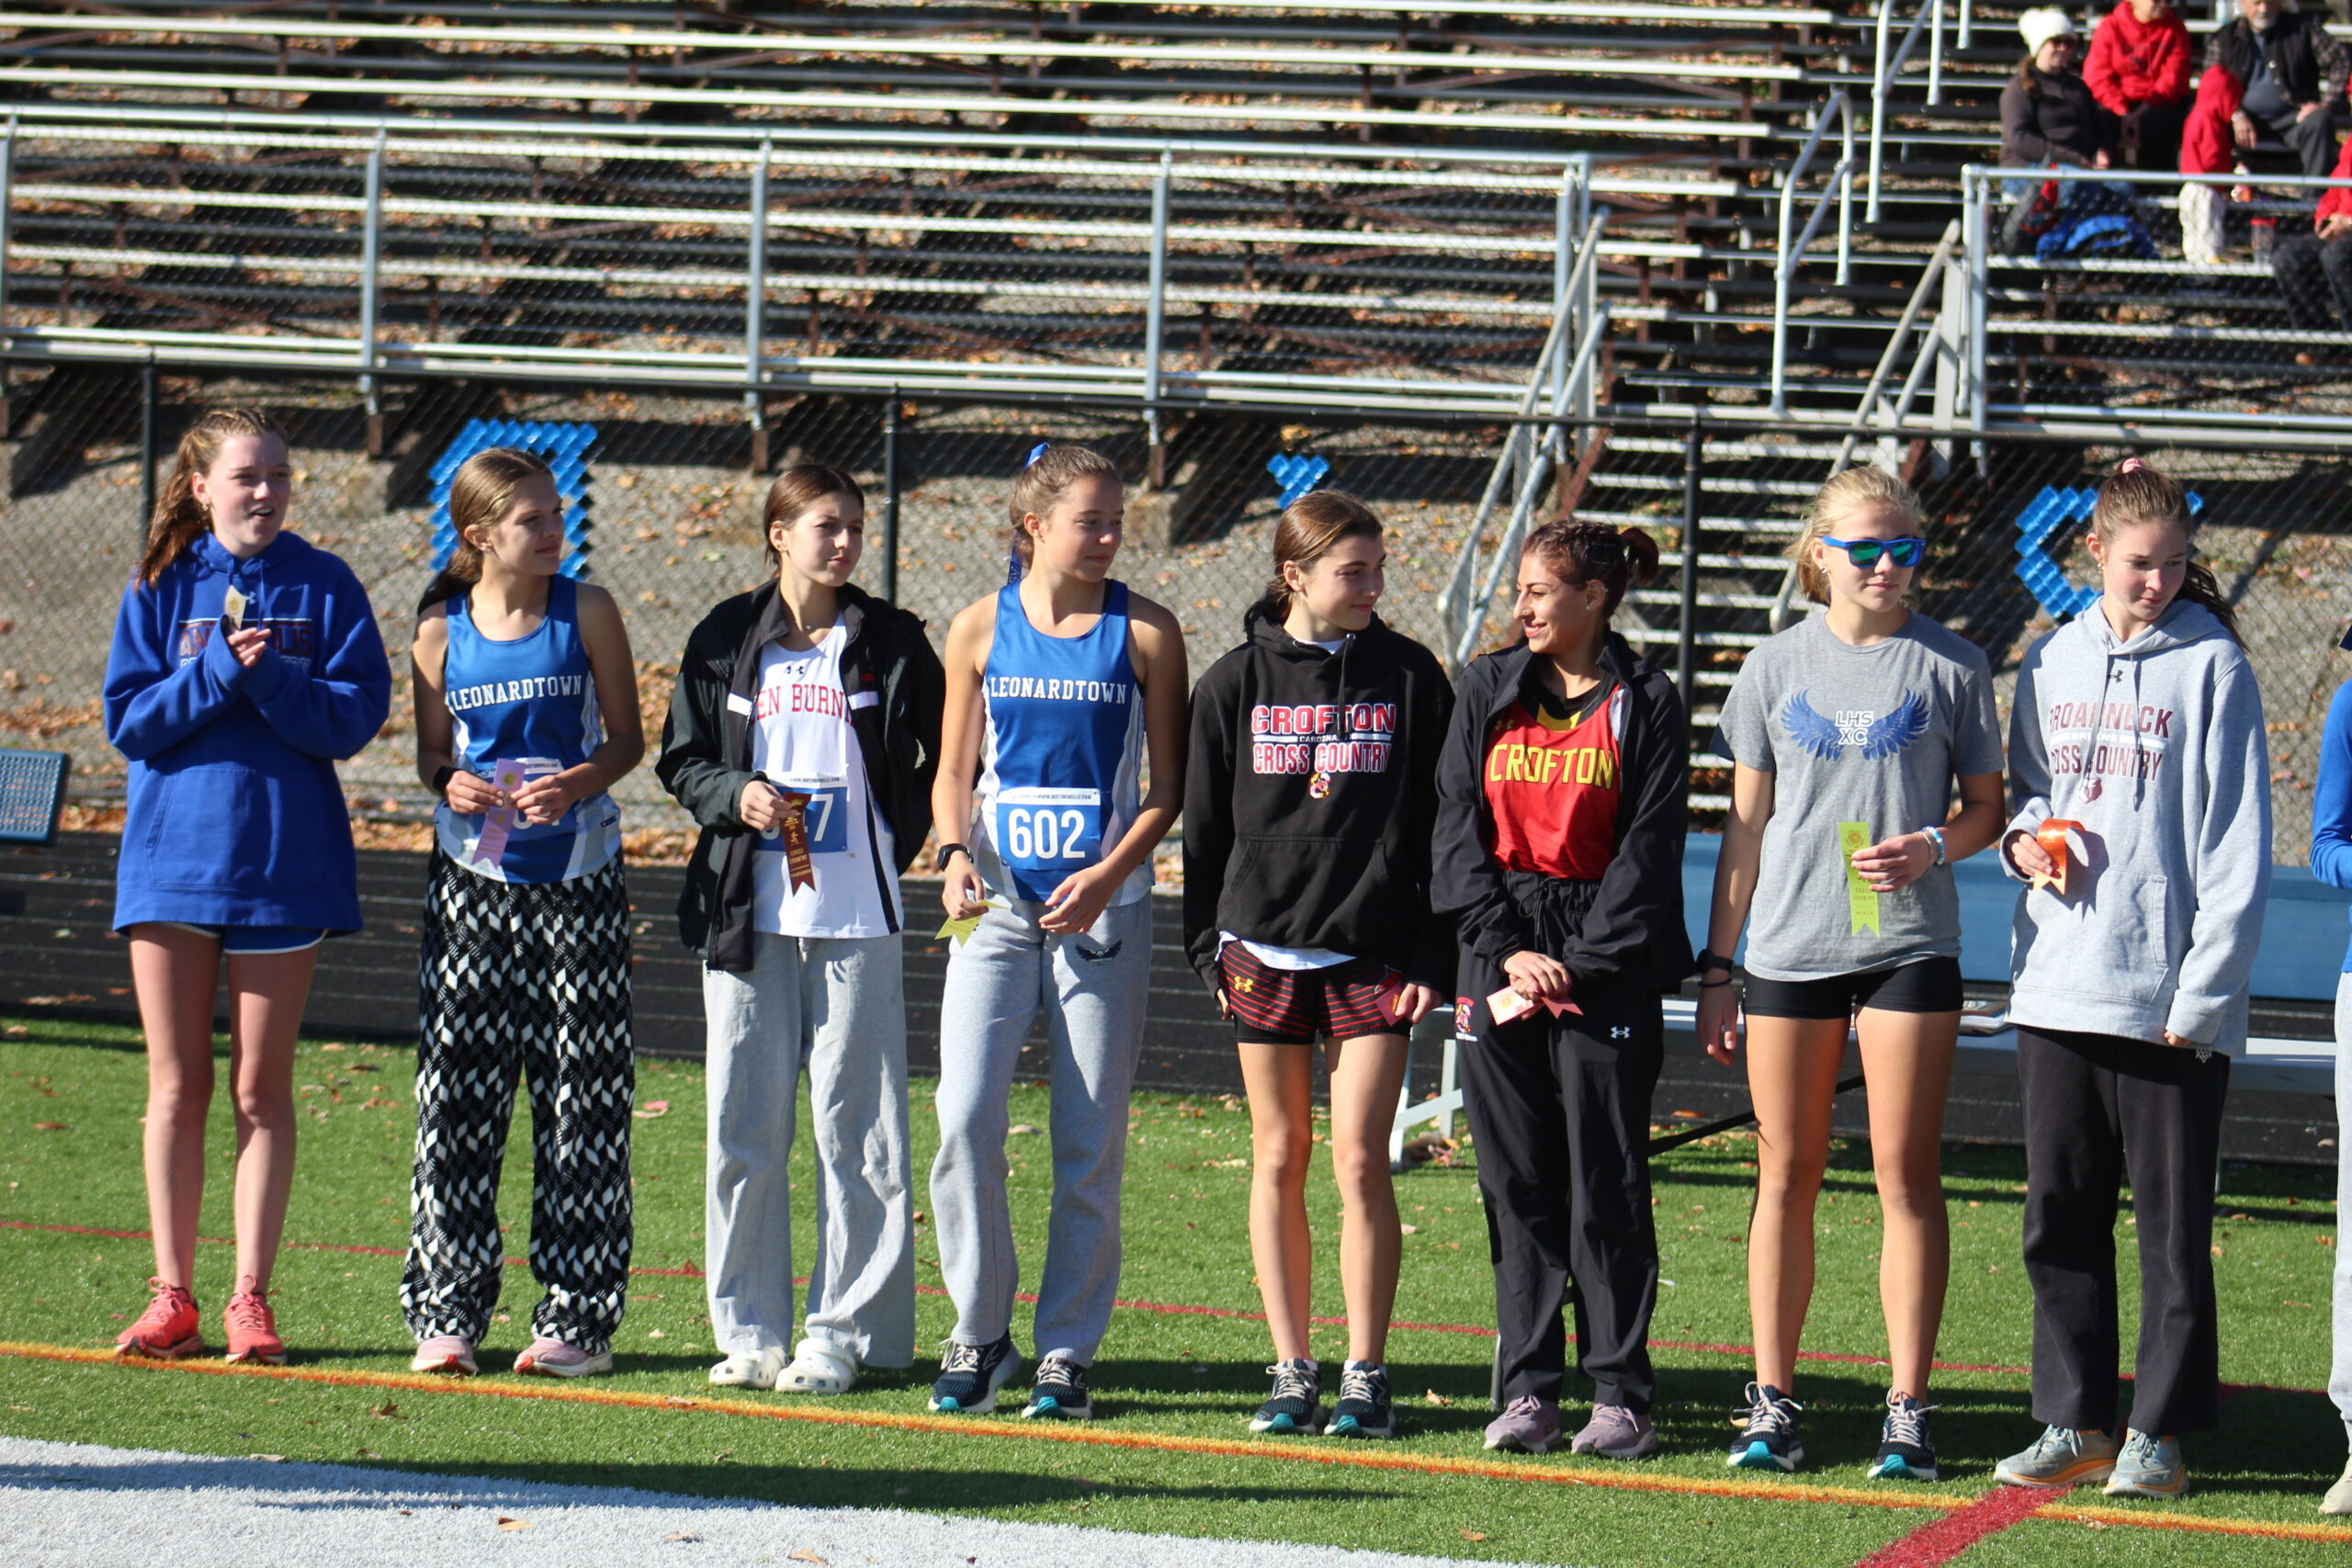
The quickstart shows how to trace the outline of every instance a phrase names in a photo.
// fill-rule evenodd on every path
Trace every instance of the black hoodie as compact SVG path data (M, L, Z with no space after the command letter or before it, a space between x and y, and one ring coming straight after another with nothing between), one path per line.
M742 789L753 777L749 698L758 683L761 650L792 628L774 581L719 603L692 632L681 662L655 771L663 785L701 825L678 908L680 940L717 971L742 972L752 968L753 862L757 836L736 814ZM841 668L845 692L876 695L877 702L851 705L851 716L876 812L891 829L900 874L919 853L930 829L930 790L938 766L944 674L918 616L847 584L837 594L840 609L856 614Z
M1386 963L1413 981L1444 989L1453 976L1452 926L1430 912L1430 848L1437 808L1435 768L1453 705L1451 686L1437 658L1375 618L1334 653L1296 641L1259 605L1244 616L1245 641L1213 664L1193 690L1183 832L1185 940L1189 958L1213 991L1218 985L1216 960L1220 931L1277 946L1319 948Z
M1532 950L1563 963L1579 983L1631 974L1661 990L1676 989L1693 965L1683 914L1682 865L1688 821L1689 740L1683 706L1670 680L1611 632L1600 651L1602 670L1629 694L1621 743L1624 786L1616 820L1614 856L1599 881L1574 881L1506 870L1492 854L1494 829L1483 782L1488 731L1521 696L1532 656L1524 644L1475 660L1464 671L1437 781L1442 803L1433 851L1432 886L1436 908L1458 918L1464 953L1490 972L1515 951Z

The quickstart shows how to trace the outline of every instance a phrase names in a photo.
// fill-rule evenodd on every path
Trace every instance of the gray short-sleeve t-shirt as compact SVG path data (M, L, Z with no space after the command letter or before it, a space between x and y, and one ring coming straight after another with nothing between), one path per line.
M1892 893L1873 894L1848 878L1849 851L1947 820L1956 776L1998 772L2004 759L1987 660L1980 649L1916 612L1894 636L1862 648L1843 642L1818 614L1765 641L1749 654L1723 708L1717 747L1734 761L1776 774L1773 810L1766 828L1747 931L1747 968L1766 979L1804 980L1882 969L1960 951L1958 900L1950 866L1933 868L1917 882Z

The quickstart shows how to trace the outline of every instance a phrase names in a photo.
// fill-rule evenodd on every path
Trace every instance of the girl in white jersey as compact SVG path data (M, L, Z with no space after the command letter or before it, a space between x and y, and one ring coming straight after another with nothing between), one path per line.
M1107 577L1121 539L1124 498L1115 468L1091 449L1039 445L1012 491L1012 581L958 614L948 631L941 764L933 800L948 917L978 922L956 946L943 996L937 1106L943 1138L931 1179L944 1278L959 1314L931 1401L933 1410L985 1414L1021 1363L1010 1336L1017 1274L1005 1187L1008 1098L1021 1046L1042 1007L1052 1045L1054 1201L1035 1322L1040 1363L1024 1416L1083 1419L1092 1415L1087 1372L1107 1324L1120 1268L1119 1210L1129 1090L1142 1036L1151 945L1150 852L1173 822L1183 793L1187 678L1182 634L1171 614Z
M702 826L680 908L682 940L704 957L708 1070L707 1290L719 1359L709 1382L811 1393L845 1393L861 1367L907 1368L914 1357L914 1272L899 877L922 843L938 749L942 671L919 619L851 583L863 549L863 494L850 475L826 465L789 466L772 485L763 516L775 581L718 604L692 633L681 664L656 773ZM789 1177L798 1079L807 1064L817 1150L816 1254L809 1261L803 1334L786 1364L794 1309Z

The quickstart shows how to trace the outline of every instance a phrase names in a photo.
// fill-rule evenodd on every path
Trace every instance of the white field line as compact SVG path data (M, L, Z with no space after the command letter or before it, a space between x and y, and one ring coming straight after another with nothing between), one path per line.
M842 1568L967 1568L1117 1561L1188 1568L1446 1568L1450 1560L1286 1544L1206 1540L861 1508L808 1508L746 1500L695 1498L621 1487L585 1487L312 1463L187 1455L0 1437L0 1535L10 1568L594 1568L599 1564L687 1564L695 1567L819 1561Z

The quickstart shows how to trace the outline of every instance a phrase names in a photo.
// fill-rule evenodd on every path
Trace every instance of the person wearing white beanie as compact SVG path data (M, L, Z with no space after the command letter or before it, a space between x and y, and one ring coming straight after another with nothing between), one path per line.
M2001 94L2002 164L2011 167L2068 165L2104 169L2109 164L2115 132L2114 120L2096 101L2079 71L2082 39L2064 9L2043 6L2024 12L2017 26L2030 51ZM2012 204L2002 228L2002 248L2011 254L2030 247L2032 218L2050 207L2040 199L2041 182L2012 179L2004 185Z

